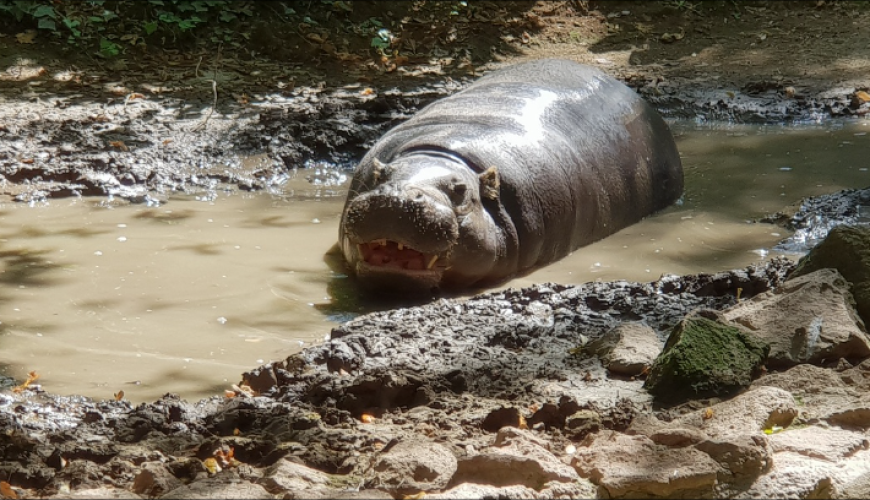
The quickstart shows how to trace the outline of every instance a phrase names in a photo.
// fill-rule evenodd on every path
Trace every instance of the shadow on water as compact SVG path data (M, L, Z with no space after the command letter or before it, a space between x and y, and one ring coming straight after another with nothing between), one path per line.
M313 305L315 308L327 316L331 321L342 322L347 321L359 315L374 312L423 305L431 302L437 296L404 296L388 294L378 294L364 288L361 284L349 271L338 244L334 244L324 255L323 260L334 274L327 284L327 292L332 299L329 303Z
M0 261L3 265L3 269L0 273L0 284L9 285L17 285L39 286L51 285L57 281L45 274L62 267L43 257L51 251L47 250L34 250L26 248L8 250L0 250Z

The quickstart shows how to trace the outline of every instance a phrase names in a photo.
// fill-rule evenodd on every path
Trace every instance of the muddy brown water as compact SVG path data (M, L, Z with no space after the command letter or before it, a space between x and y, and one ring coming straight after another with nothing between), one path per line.
M362 311L396 305L359 302L343 276L324 256L334 243L346 185L318 186L308 182L302 169L277 193L213 193L204 197L172 196L161 206L117 206L102 198L61 199L34 206L12 203L0 204L0 371L22 380L29 371L37 371L43 388L55 393L110 398L120 390L133 402L151 401L170 391L190 400L221 393L239 380L241 373L262 363L283 358L327 337L332 326ZM686 174L686 192L681 203L599 242L578 250L564 260L503 285L517 287L539 282L581 283L594 280L652 281L662 275L708 272L737 268L775 255L768 250L788 233L782 228L747 221L780 209L804 197L870 185L870 121L863 121L789 126L756 126L678 122L673 124Z

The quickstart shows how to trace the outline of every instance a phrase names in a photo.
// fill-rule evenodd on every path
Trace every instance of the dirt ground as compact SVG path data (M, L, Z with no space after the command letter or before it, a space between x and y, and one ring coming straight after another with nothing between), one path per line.
M377 7L368 2L354 2L352 12L307 11L317 26L303 23L294 30L260 21L250 27L253 48L232 53L194 45L184 50L159 46L143 51L134 47L115 59L102 59L47 38L24 44L11 31L0 39L0 139L6 146L0 152L3 179L0 196L33 203L49 197L108 194L134 203L159 202L170 192L279 188L289 171L322 160L346 169L386 130L432 100L455 91L486 71L529 58L560 57L596 65L627 82L668 116L745 121L796 121L860 115L870 110L870 50L864 38L870 19L870 10L861 2L553 2L394 2L392 44L384 56L371 48L370 37L354 36L347 29L369 19Z
M388 56L374 54L368 39L335 35L350 19L367 20L370 2L353 2L353 11L332 16L310 11L319 24L271 33L269 23L255 26L253 39L262 43L259 54L159 48L106 61L53 44L20 44L12 32L0 38L0 197L26 202L76 195L111 196L115 203L161 203L170 193L278 188L290 170L326 160L337 169L349 167L381 133L430 101L455 91L486 71L528 58L563 57L598 66L629 84L667 115L705 120L798 121L860 116L870 109L870 47L867 43L870 11L865 2L624 2L542 1L532 2L396 2L396 36ZM182 485L211 484L215 492L229 484L263 484L266 469L287 458L360 482L340 490L361 497L379 492L369 459L420 433L461 455L484 445L497 427L513 418L498 409L547 402L558 384L575 384L572 394L604 382L603 371L563 355L558 366L541 362L548 349L566 350L574 340L565 333L581 325L598 334L621 318L648 318L661 332L693 306L720 308L733 303L739 287L747 297L777 285L792 264L781 262L762 268L648 284L614 283L583 287L542 286L483 297L463 303L445 300L428 306L366 316L333 331L337 342L312 348L274 369L254 368L232 397L192 403L170 396L134 408L127 403L56 397L39 391L38 382L0 396L0 490L2 497L100 495L107 497L155 497ZM639 380L619 380L600 390L600 404L578 404L580 397L554 400L528 410L535 432L562 447L586 436L551 425L550 417L588 409L600 414L600 428L622 431L637 414L652 411ZM296 498L300 490L272 485L249 498ZM556 314L557 327L540 323L542 301ZM412 333L426 326L432 335L414 343ZM445 366L456 368L427 379L426 370ZM457 7L450 24L431 21ZM217 456L225 466L222 474L207 461ZM159 467L143 479L144 463ZM503 310L515 311L510 321L500 319ZM374 426L359 425L367 414Z

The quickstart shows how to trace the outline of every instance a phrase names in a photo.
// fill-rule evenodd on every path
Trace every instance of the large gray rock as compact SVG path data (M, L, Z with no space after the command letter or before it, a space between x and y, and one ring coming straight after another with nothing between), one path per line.
M172 490L157 498L166 499L200 499L204 498L215 499L249 499L253 500L266 499L272 499L276 498L260 485L236 478L225 477L220 475L191 483Z
M853 455L860 450L867 449L870 445L870 441L864 434L839 428L827 428L816 426L794 429L790 429L769 436L772 449L776 452L793 452L809 457L833 462L837 462Z
M494 444L478 454L462 458L458 462L458 466L451 485L457 485L461 483L482 483L500 487L504 486L519 485L538 490L551 481L562 482L576 482L581 480L576 471L545 448L544 444L527 431L505 426L498 432Z
M790 499L821 499L834 498L838 496L834 479L837 467L833 464L824 461L810 459L801 455L787 452L776 454L771 471L758 479L748 490L741 492L739 496L743 498Z
M429 491L440 490L446 487L457 470L457 460L451 451L444 446L427 440L403 440L378 457L372 469L374 477L370 483L373 487L383 489L396 495L410 495Z
M775 426L785 428L789 426L799 413L794 397L787 391L771 387L759 387L712 406L709 412L704 408L674 419L669 425L700 429L711 438L716 439L736 435L762 435L765 429L771 429Z
M870 319L870 228L861 226L840 225L831 229L826 238L812 249L808 254L801 259L790 277L794 278L825 268L834 268L847 280L851 283L851 291L856 302L857 313L866 324Z
M614 431L606 430L587 437L578 448L571 462L581 477L588 478L611 498L641 498L658 497L683 498L712 497L721 466L708 455L692 447L673 448L656 444L646 436L622 434Z
M723 317L747 328L771 346L767 362L768 367L782 367L805 363L820 363L824 361L834 361L840 358L861 359L870 356L870 339L865 332L863 323L854 311L854 301L850 292L848 282L835 269L822 269L788 281L775 290L763 293L723 311Z
M641 323L622 323L586 346L586 351L600 358L604 366L611 372L627 376L637 376L649 369L656 358L662 350L663 344L659 339L657 333L648 325Z

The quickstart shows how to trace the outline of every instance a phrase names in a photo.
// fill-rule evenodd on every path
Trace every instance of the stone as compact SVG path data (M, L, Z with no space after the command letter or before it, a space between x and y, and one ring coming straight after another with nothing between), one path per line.
M692 447L674 448L658 445L646 436L622 434L614 431L605 430L584 439L572 458L572 464L582 478L587 478L606 492L606 497L614 498L675 497L687 498L694 497L711 497L721 468L710 456Z
M722 480L747 482L753 480L770 469L773 462L773 451L766 436L756 434L754 435L732 435L722 438L706 440L696 445L697 449L706 453L728 471L728 475L724 476Z
M666 428L655 431L648 435L651 440L658 444L670 447L683 447L697 444L707 440L708 436L704 433L696 429L676 427L678 428Z
M445 446L426 440L403 440L378 457L372 469L375 477L370 482L372 487L382 489L394 494L407 495L444 489L457 471L457 459Z
M142 495L149 497L156 497L180 487L183 486L182 481L177 478L163 465L159 463L146 462L142 464L140 472L135 477L132 488L133 492Z
M850 292L848 283L835 269L822 269L787 281L777 289L763 293L735 305L722 313L723 318L742 325L771 346L766 365L772 368L793 366L802 363L821 363L841 358L862 359L870 356L870 339L865 332L863 323L854 310L854 301Z
M61 493L47 498L54 500L79 499L110 499L129 500L146 498L123 489L108 487L99 487L97 488L91 488L74 490L66 493Z
M760 373L760 369L769 351L769 346L739 328L724 323L718 319L717 312L703 311L688 316L675 326L663 350L650 370L644 386L655 398L674 401L706 396L731 394L742 388L748 387L754 378Z
M675 418L671 424L676 427L686 427L700 429L713 440L732 435L742 435L763 434L764 429L770 429L774 426L787 428L798 415L797 405L792 395L787 391L772 387L760 387L748 391L729 400L721 402L710 407L711 412L703 409Z
M870 440L861 433L837 428L825 428L817 426L812 426L796 429L790 429L770 435L769 439L772 449L776 452L791 452L813 458L832 462L836 462L853 455L860 450L867 449L870 444Z
M205 498L214 499L249 499L253 500L262 499L274 499L274 496L267 491L260 485L235 478L230 479L224 478L218 475L177 488L159 497L161 499L177 499L181 500L188 499L192 500Z
M574 482L580 479L575 470L546 449L543 443L528 431L505 426L499 431L494 444L477 454L459 459L456 473L451 482L451 486L463 483L484 483L500 487L514 485L520 485L539 490L547 483L552 481L563 482Z
M798 263L790 278L799 277L824 268L834 268L848 281L852 284L851 291L855 301L857 313L866 324L870 319L870 228L851 225L838 225L830 230L826 238L807 253Z
M518 485L504 486L500 487L491 485L471 483L461 483L441 493L428 494L424 497L427 499L443 499L447 500L460 498L463 499L523 499L538 498L538 493L534 490L525 486Z
M491 432L496 432L503 427L508 426L520 428L526 425L525 420L521 412L517 408L509 407L503 407L492 411L482 420L481 427L485 430Z
M638 376L648 370L661 351L663 345L655 331L647 324L631 322L632 323L623 323L610 330L598 339L589 343L586 347L587 352L600 358L605 367L611 372L626 376Z
M834 480L837 470L836 466L825 461L809 459L805 456L794 453L776 453L772 468L768 473L758 478L747 490L740 492L739 498L786 498L821 499L834 498L838 496Z
M326 489L330 483L328 474L306 466L290 459L285 458L267 468L264 472L264 476L257 482L271 493L276 494L285 493L289 491L309 492Z
M585 437L588 433L597 431L600 427L601 423L601 417L599 413L593 410L580 410L565 418L564 432L573 437Z

